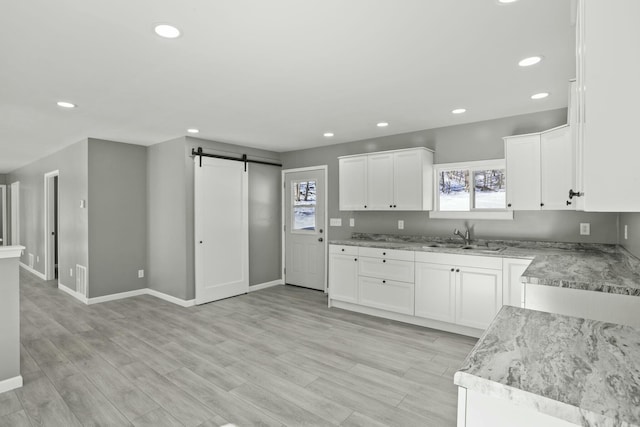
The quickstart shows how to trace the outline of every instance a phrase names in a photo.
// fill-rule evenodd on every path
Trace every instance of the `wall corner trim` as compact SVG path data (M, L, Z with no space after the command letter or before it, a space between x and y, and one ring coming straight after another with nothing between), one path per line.
M195 299L185 300L163 293L153 289L148 288L144 290L146 290L146 294L153 296L158 298L175 304L184 307L190 307L195 305Z
M0 393L2 393L19 388L23 386L23 379L21 375L18 375L18 376L7 379L0 381Z
M282 278L280 279L274 280L272 281L254 285L250 286L249 287L249 292L257 291L263 289L265 289L271 287L280 285L284 285L284 282Z
M47 280L44 274L39 272L36 270L21 262L20 263L20 267L21 267L27 271L35 275L39 278L46 281Z

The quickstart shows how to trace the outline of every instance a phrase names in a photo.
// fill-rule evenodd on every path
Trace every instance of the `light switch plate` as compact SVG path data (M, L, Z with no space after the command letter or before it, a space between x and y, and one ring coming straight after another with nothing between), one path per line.
M341 218L330 218L330 226L340 226L342 225L342 221Z
M398 229L400 230L404 229L404 220L398 220Z
M628 225L625 224L624 227L624 239L627 240L628 238Z
M590 223L580 223L580 235L590 235Z
M144 276L144 271L145 270L141 269L139 270L138 271L138 278L143 278Z
M349 222L349 226L352 227L356 226L355 225L355 220L354 218L350 218Z

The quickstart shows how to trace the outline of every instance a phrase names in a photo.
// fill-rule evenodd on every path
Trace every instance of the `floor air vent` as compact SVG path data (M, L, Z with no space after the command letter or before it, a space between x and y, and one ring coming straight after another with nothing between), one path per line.
M85 297L87 297L87 273L86 267L80 265L76 265L76 292Z

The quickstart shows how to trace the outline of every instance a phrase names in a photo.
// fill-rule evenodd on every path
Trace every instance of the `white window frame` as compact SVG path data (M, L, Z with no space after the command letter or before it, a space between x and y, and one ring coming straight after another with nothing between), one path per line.
M434 164L434 186L433 190L434 198L434 210L429 212L429 218L458 219L477 219L500 220L513 220L513 211L509 210L505 207L504 209L477 209L473 208L473 204L475 192L475 187L473 183L474 178L473 173L478 170L484 170L501 169L505 171L506 176L506 159L493 159L488 160L448 163ZM444 170L465 170L469 170L470 176L472 183L469 194L471 207L469 211L440 211L440 199L439 180L440 172ZM508 178L506 184L508 187Z

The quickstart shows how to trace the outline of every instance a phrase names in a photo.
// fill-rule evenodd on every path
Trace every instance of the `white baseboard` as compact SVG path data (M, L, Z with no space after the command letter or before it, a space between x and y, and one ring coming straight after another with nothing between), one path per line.
M97 297L92 298L88 298L87 304L89 305L111 301L116 300L147 294L148 289L144 288L141 289L113 294Z
M283 280L281 279L271 281L255 285L249 286L249 292L257 291L263 289L284 284Z
M85 296L78 292L64 285L59 281L58 284L58 289L59 289L68 294L72 296L85 304L88 304L88 300Z
M18 375L18 376L4 380L0 381L0 393L2 393L19 388L23 386L23 379L21 375Z
M24 268L27 271L35 275L39 278L46 281L46 279L45 275L32 268L25 264L21 262L20 263L20 267Z
M195 305L195 299L190 300L186 300L180 299L153 289L147 288L145 290L147 294L158 298L178 305L184 307L190 307Z

